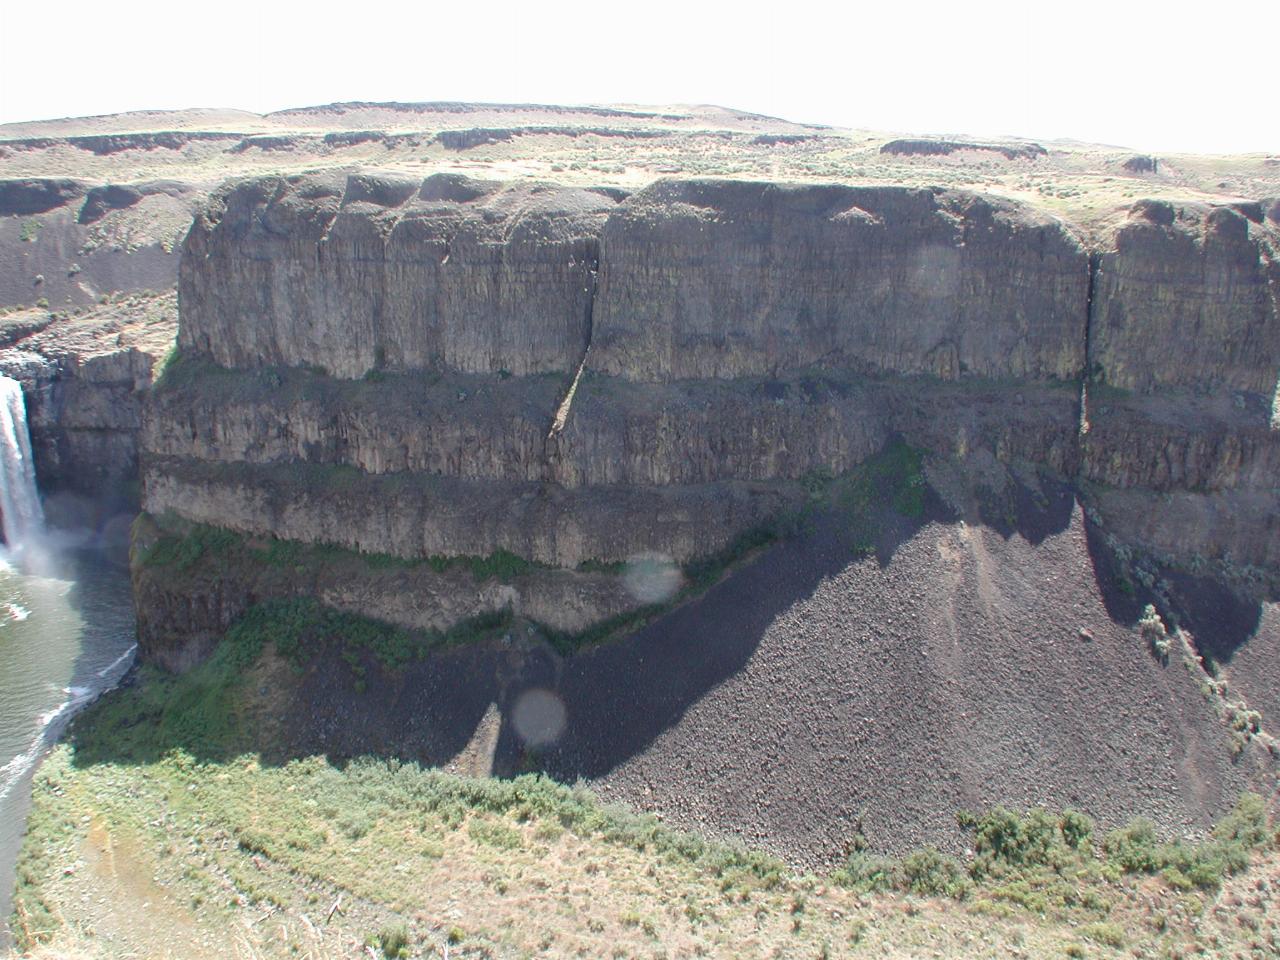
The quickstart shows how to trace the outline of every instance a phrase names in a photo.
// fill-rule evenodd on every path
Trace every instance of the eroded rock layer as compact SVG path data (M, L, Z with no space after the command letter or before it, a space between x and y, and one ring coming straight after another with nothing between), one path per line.
M1102 254L1095 284L1089 353L1097 374L1108 385L1146 392L1169 385L1274 396L1280 364L1280 203L1251 203L1228 206L1143 201L1134 205L1126 222L1115 232L1112 248Z
M1011 202L955 191L703 181L662 181L629 198L606 223L591 365L605 372L633 379L757 376L814 366L875 372L1040 380L1078 377L1083 368L1087 257L1080 243L1062 223Z
M741 535L804 503L817 482L850 470L895 438L956 461L1031 462L1088 487L1092 507L1121 540L1166 555L1278 568L1276 471L1280 449L1273 411L1280 333L1276 312L1276 204L1186 208L1140 202L1100 250L1089 250L1072 227L1009 201L949 190L662 180L633 195L535 184L507 185L438 174L418 182L395 177L314 175L243 182L220 191L189 233L181 266L181 356L155 391L143 430L145 509L244 532L404 557L483 556L498 551L566 570L658 552L678 564L723 551Z
M268 179L248 182L217 196L187 237L179 287L186 309L180 344L230 367L268 365L317 366L339 377L357 378L375 370L452 370L477 373L532 374L575 370L588 343L599 231L615 200L599 192L538 185L507 186L439 174L421 182L373 177Z
M127 296L96 307L55 314L33 309L13 312L0 320L0 371L23 384L36 470L48 520L55 525L92 526L119 510L133 514L138 508L139 445L145 396L173 345L177 323L177 299L172 294Z

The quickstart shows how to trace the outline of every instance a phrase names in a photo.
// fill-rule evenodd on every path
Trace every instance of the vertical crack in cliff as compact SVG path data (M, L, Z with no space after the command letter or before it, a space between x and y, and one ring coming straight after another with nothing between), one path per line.
M1280 243L1274 247L1263 235L1259 243L1259 249L1266 261L1265 270L1272 306L1272 321L1280 328ZM1272 393L1269 426L1273 432L1280 432L1280 365L1277 365L1275 385ZM1276 335L1280 336L1279 328Z
M1085 309L1085 351L1084 358L1085 364L1081 379L1079 402L1079 418L1078 437L1083 438L1090 430L1088 403L1088 385L1094 368L1092 327L1094 318L1095 286L1101 263L1101 255L1096 252L1090 252L1088 259L1087 287Z
M598 252L588 274L589 283L585 322L586 341L583 353L567 390L555 413L546 438L548 444L547 453L550 454L550 445L562 432L565 428L580 381L583 375L592 344L594 325L594 306L597 294L597 287L599 268L599 257Z

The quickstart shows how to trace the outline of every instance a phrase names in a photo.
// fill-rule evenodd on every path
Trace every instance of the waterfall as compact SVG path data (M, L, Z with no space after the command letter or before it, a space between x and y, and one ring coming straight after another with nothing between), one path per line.
M11 550L17 550L29 543L43 528L43 514L38 495L24 398L20 384L12 378L0 376L0 511L2 515L4 538Z

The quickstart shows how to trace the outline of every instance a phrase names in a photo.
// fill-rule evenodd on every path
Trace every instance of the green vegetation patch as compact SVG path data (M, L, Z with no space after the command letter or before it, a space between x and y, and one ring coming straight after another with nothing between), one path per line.
M781 538L810 528L817 511L832 511L845 523L858 554L871 553L882 526L894 515L913 521L920 521L925 515L929 486L924 472L925 452L899 438L890 441L882 450L845 473L838 475L826 470L813 470L800 477L799 484L807 496L807 502L798 510L781 517L772 525Z
M154 544L141 555L139 562L145 567L172 567L182 571L188 571L207 555L212 556L222 555L242 545L243 539L240 535L230 530L202 524L193 524L185 535L165 535L156 540Z
M378 552L364 552L330 543L311 544L278 538L252 538L232 530L207 524L190 522L174 516L153 519L143 515L138 522L155 521L160 532L154 543L139 555L138 563L145 567L168 568L181 572L191 571L206 558L216 568L236 564L253 563L279 570L311 570L343 564L361 567L371 571L425 567L439 573L457 569L469 571L478 583L493 579L508 582L536 571L550 569L547 565L525 559L507 550L499 550L487 555L406 557Z
M1173 889L1215 889L1226 877L1247 869L1253 851L1271 841L1272 832L1264 800L1256 794L1246 793L1240 799L1235 808L1216 825L1210 838L1200 843L1159 842L1154 824L1146 820L1135 820L1125 827L1107 834L1101 848L1112 872L1159 874Z
M864 553L872 551L883 514L890 510L903 517L918 521L924 515L927 484L923 473L924 453L898 439L890 443L883 451L832 483L830 497L838 512L846 519L857 550Z
M1276 838L1262 797L1245 792L1233 810L1221 819L1210 838L1200 842L1161 842L1151 822L1138 819L1095 842L1093 820L1076 810L1053 812L1041 808L1020 813L999 807L982 813L960 812L957 823L971 835L972 857L963 862L927 847L899 861L867 854L863 840L832 879L841 886L865 892L898 891L973 900L979 912L999 912L1002 906L1026 910L1035 914L1093 923L1086 937L1113 947L1115 925L1104 921L1111 909L1112 885L1129 875L1159 874L1171 891L1214 890L1232 875L1247 868L1255 851L1273 846Z
M958 902L952 908L981 922L1057 925L1058 935L1112 949L1153 943L1165 928L1145 927L1130 915L1135 896L1192 918L1201 897L1277 841L1262 798L1246 794L1203 843L1166 843L1142 821L1097 838L1093 821L1077 812L991 810L957 817L975 853L963 861L928 847L900 859L873 857L860 836L847 863L829 878L847 900L833 901L819 889L820 878L799 878L769 854L675 830L653 816L603 804L588 791L532 773L505 780L464 778L392 759L365 757L337 764L316 756L269 764L256 752L264 739L255 665L269 645L300 662L316 644L338 644L396 662L420 648L403 648L394 628L353 619L305 600L258 606L235 624L209 661L179 676L143 667L132 684L106 695L75 721L70 744L59 747L38 776L34 808L18 869L15 926L25 947L58 934L69 904L57 894L91 824L104 825L124 846L159 851L150 872L213 928L240 916L306 908L319 918L337 894L384 906L405 919L361 933L387 956L415 950L423 934L411 907L450 893L458 871L483 874L491 898L518 887L522 899L561 884L553 871L575 869L593 890L615 883L612 923L671 931L669 916L689 932L708 931L748 910L803 937L811 929L829 937L827 918L863 904L862 893L901 893ZM662 886L656 900L618 891L617 872L625 861L633 878L670 869L683 887ZM882 936L865 917L850 920L849 941Z
M906 517L919 518L923 514L926 483L923 471L924 452L899 440L890 443L882 453L854 472L854 482L849 491L857 490L858 499L887 499L894 510Z
M366 688L366 655L388 670L397 670L442 647L477 642L508 628L512 616L505 610L464 620L445 631L427 630L409 631L389 624L323 606L311 597L269 601L249 608L229 629L206 661L181 675L144 665L134 686L103 698L74 732L77 755L93 763L119 757L147 761L174 747L200 752L200 756L225 757L255 747L254 730L246 727L245 678L264 650L270 648L300 670L318 650L336 651L353 672L357 693Z
M610 851L622 851L628 863L644 858L687 879L696 890L754 891L775 889L787 874L785 866L771 856L728 844L709 842L664 825L655 817L600 803L590 792L529 774L506 780L466 778L393 760L360 758L338 766L316 756L268 766L251 754L203 763L184 750L171 750L140 765L117 757L90 762L79 748L60 748L41 773L38 808L32 818L32 842L24 848L16 904L24 948L51 938L61 926L59 909L46 888L75 857L76 838L89 818L109 825L113 835L144 838L144 845L166 849L159 863L167 891L181 893L213 926L242 906L261 911L288 908L305 891L319 886L372 904L403 905L421 902L425 886L447 891L450 870L468 871L480 861L503 883L516 883L548 853L546 844L587 845L601 864L617 864ZM406 950L410 931L394 922L382 928L374 943L390 957ZM333 892L310 908L322 913Z

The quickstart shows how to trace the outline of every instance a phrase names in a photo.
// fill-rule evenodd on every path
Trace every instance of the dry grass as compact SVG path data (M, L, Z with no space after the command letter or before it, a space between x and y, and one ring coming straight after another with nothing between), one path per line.
M1086 891L1098 901L1091 907L1036 905L1009 883L979 885L966 900L852 892L822 878L773 871L767 861L739 861L708 845L683 848L665 833L638 831L629 813L603 811L583 796L528 787L528 800L495 802L489 785L381 762L359 762L340 770L317 758L266 768L251 756L219 764L198 764L179 753L153 763L76 765L69 746L56 750L39 774L15 924L28 938L49 937L32 957L331 957L379 954L378 934L403 924L413 956L474 956L693 957L708 956L811 957L857 955L899 957L1068 956L1071 948L1090 956L1248 955L1279 943L1280 858L1272 850L1217 891L1177 892L1158 878L1095 880Z
M865 130L809 130L783 121L745 120L732 113L625 120L570 115L548 108L501 113L403 113L374 109L339 117L322 111L280 118L210 117L210 129L226 130L234 120L245 134L272 132L296 138L269 149L242 146L237 138L193 141L180 149L135 149L100 155L62 141L43 146L15 146L0 153L0 177L65 176L105 182L134 182L169 178L207 187L231 177L367 167L419 176L442 170L503 179L543 179L578 185L610 184L634 190L663 175L710 175L782 180L945 186L980 190L1017 199L1079 224L1087 233L1102 229L1135 199L1146 197L1215 200L1280 196L1280 167L1263 156L1164 155L1155 174L1133 175L1121 166L1133 153L1123 148L1049 142L1046 156L1011 160L989 152L963 151L946 156L890 156L878 152L891 135ZM475 126L508 129L551 127L555 132L528 132L458 152L432 140L437 130ZM357 143L325 143L321 134L360 123L370 130L410 132L410 136L388 141L372 139ZM161 115L127 123L129 129L174 129L197 118ZM63 122L57 136L98 132L107 120ZM808 139L755 142L757 133L802 134ZM593 126L646 135L603 135L582 131ZM31 136L30 130L3 130L9 136Z

